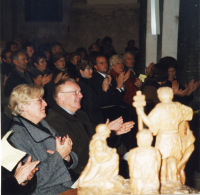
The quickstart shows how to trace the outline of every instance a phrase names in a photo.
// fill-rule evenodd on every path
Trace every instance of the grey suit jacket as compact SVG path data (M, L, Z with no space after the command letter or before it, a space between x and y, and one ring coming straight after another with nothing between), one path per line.
M69 189L72 184L71 177L66 166L65 165L64 161L61 156L58 152L51 154L47 153L48 149L56 151L56 147L55 136L58 136L57 132L51 127L48 124L45 120L41 120L41 124L49 130L52 135L44 132L34 126L21 118L17 117L13 117L15 124L10 128L14 131L9 140L13 146L27 153L32 156L32 161L40 160L40 164L38 166L39 170L36 172L37 178L37 186L34 194L44 194L53 195L61 193ZM74 169L77 165L78 161L78 157L75 153L71 152L70 154L73 160L73 164L68 168Z

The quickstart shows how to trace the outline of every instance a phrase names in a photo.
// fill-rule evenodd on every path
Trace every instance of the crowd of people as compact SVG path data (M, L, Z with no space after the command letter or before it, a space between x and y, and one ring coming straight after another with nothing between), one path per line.
M7 43L4 50L1 53L1 118L2 135L3 137L10 128L14 131L8 139L9 143L14 147L27 153L27 155L22 161L30 164L31 158L33 162L37 162L26 174L20 181L16 176L20 169L16 168L13 173L3 172L3 184L2 188L6 194L9 190L9 180L7 179L13 176L21 187L16 189L22 194L57 194L69 190L75 180L79 178L88 161L89 155L89 143L92 137L95 133L95 127L99 124L106 123L112 131L111 135L107 140L108 146L119 149L122 145L125 150L119 153L121 155L133 148L137 146L135 137L137 132L137 115L134 107L132 106L133 98L139 89L146 97L147 105L144 111L148 114L159 101L157 94L157 89L162 86L167 86L172 88L174 93L174 101L178 101L187 105L193 100L193 92L199 87L200 82L193 79L187 84L183 86L177 81L176 74L178 70L178 62L172 57L163 57L157 64L151 63L146 69L146 78L144 82L139 79L141 73L135 70L135 62L138 58L139 50L135 46L134 40L128 41L124 54L117 54L110 37L105 37L103 40L99 39L88 47L89 54L85 48L81 47L72 52L66 53L61 43L56 42L52 44L46 43L36 46L30 38L24 45L19 39ZM34 188L27 188L28 183L34 179ZM24 173L25 166L19 165Z

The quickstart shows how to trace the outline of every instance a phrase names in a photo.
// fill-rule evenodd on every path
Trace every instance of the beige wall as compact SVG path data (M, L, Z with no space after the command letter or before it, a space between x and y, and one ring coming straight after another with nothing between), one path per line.
M102 39L106 36L110 36L113 40L113 45L118 53L122 53L129 39L135 39L137 48L139 45L139 4L121 5L86 5L78 4L73 6L73 9L71 17L70 26L70 32L66 37L66 47L68 52L70 49L75 50L78 46L82 46L88 48L91 43L95 42L98 37Z
M75 0L71 1L67 0L63 0L63 21L59 22L29 22L25 21L24 5L24 1L20 0L16 0L16 5L13 9L15 10L14 20L14 30L9 37L10 39L18 37L25 40L25 39L30 38L37 39L39 43L43 40L47 40L51 42L56 41L61 42L64 46L66 52L74 51L77 47L84 47L87 49L91 43L95 42L97 38L103 38L106 36L110 36L113 40L113 44L119 54L123 52L128 40L133 38L136 42L136 46L139 47L139 3L128 4L104 5L88 5L87 1L79 0ZM7 4L11 4L12 0L2 0L7 2ZM6 41L10 41L8 37ZM4 22L10 22L9 20Z

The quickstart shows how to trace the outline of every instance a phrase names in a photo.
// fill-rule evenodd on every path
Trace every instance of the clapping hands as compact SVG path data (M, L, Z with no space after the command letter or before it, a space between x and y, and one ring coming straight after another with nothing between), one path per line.
M125 74L125 71L120 73L119 75L116 79L117 84L117 88L119 88L119 89L123 86L126 81L130 76L130 70L128 70Z
M64 138L59 137L55 137L56 143L56 151L60 154L62 158L68 161L70 161L70 155L69 155L72 149L72 147L73 143L71 139L68 135L66 136L62 137ZM54 151L50 150L47 150L47 153L54 154Z
M117 118L116 120L109 122L109 119L107 119L106 123L109 127L109 129L115 131L115 134L118 135L124 134L130 131L133 127L135 123L132 121L128 121L130 122L123 123L123 118L121 117Z
M112 79L110 75L107 75L104 79L102 85L103 92L104 90L106 92L108 89Z
M179 82L178 84L177 80L173 80L175 81L172 81L172 89L174 94L182 97L186 95L187 95L187 94L189 90L189 88L184 89L186 90L179 89Z
M63 72L59 72L61 73L57 74L56 79L55 77L54 83L57 83L62 79L70 78L69 77L68 73L63 74Z
M49 75L45 74L42 79L42 86L46 85L48 83L52 80L52 73Z
M193 80L192 78L188 84L186 82L185 87L187 89L189 89L187 95L188 96L198 88L200 84L200 81L194 82L194 78Z
M178 84L177 80L172 81L172 89L175 95L178 95L182 97L186 95L188 96L198 88L200 84L200 81L194 82L194 79L191 79L188 84L186 82L185 86L185 90L179 89L179 82Z
M42 75L40 75L36 78L37 79L33 78L34 80L34 84L37 86L41 86L42 84Z
M138 78L136 78L135 85L138 89L140 89L142 85L142 81Z
M52 79L52 74L49 75L45 74L42 78L42 75L40 75L36 78L37 79L33 78L34 80L34 84L37 86L43 86L50 82Z
M152 67L153 67L155 63L151 62L148 67L145 67L146 72L146 76L150 76Z
M11 73L7 76L5 74L4 79L3 85L5 86L7 80Z
M41 162L39 161L35 161L31 162L32 158L33 157L29 156L25 164L23 166L21 161L20 163L19 163L15 172L15 175L14 176L19 184L24 185L25 185L27 184L23 182L26 182L27 180L31 180L34 174L34 173L39 169L35 167Z

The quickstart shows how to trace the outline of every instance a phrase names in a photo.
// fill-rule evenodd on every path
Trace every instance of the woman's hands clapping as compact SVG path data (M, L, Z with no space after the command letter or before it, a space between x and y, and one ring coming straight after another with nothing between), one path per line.
M69 77L68 73L63 74L63 72L61 72L58 74L57 75L54 80L54 83L57 83L62 79L70 78Z
M188 96L198 88L200 84L200 81L194 82L194 78L193 80L192 78L188 84L186 82L185 87L185 88L189 90L188 91L187 96Z
M61 141L61 137L55 137L56 141L56 150L62 157L64 159L66 158L70 160L68 157L71 151L73 143L72 142L71 138L67 135L67 137L64 136Z
M46 85L48 83L52 80L52 73L49 75L45 74L42 79L42 86Z
M20 163L19 163L15 172L15 175L14 176L19 184L24 185L26 185L25 181L30 180L31 180L34 174L34 173L39 169L35 167L41 162L39 161L35 161L31 162L32 158L33 157L29 156L25 164L23 166L21 161Z

